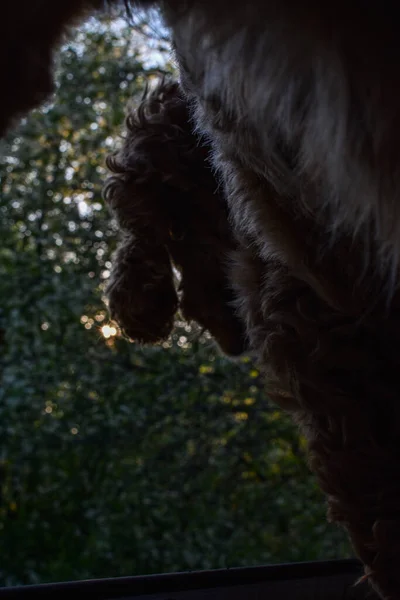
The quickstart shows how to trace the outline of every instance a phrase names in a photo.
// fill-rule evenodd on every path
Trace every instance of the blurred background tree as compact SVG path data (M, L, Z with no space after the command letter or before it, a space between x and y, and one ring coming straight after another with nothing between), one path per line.
M51 581L342 557L350 554L343 533L326 523L323 500L306 466L304 444L288 418L267 402L257 370L246 357L234 365L219 355L211 340L186 324L179 322L170 341L162 346L144 349L121 338L109 318L101 297L117 235L101 198L105 157L118 143L127 100L140 98L147 80L155 77L159 71L172 72L166 38L143 16L132 28L120 19L90 22L61 53L56 101L33 114L2 144L0 164L0 551L0 586Z

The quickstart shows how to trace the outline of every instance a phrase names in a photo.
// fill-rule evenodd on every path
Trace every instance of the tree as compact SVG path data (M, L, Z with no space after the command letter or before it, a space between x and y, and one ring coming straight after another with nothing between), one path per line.
M0 459L0 584L7 585L102 576L114 576L344 556L349 552L343 534L326 523L322 498L305 464L304 445L288 418L268 403L259 374L247 358L235 364L221 357L208 336L181 322L167 344L145 349L123 339L109 319L101 297L117 235L101 198L105 156L117 144L127 100L141 95L146 80L158 70L144 64L136 36L118 20L111 23L91 22L61 54L56 101L29 117L8 139L1 158L0 339L1 412ZM165 58L163 69L172 69Z

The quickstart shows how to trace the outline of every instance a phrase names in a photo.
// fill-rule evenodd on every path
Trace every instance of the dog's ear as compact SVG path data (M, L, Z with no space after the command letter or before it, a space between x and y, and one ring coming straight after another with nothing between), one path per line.
M170 236L168 210L168 186L165 181L171 171L174 152L173 136L167 134L171 129L163 113L163 103L153 92L144 98L136 111L129 107L126 122L126 137L120 150L107 158L107 166L113 174L104 185L103 195L115 218L122 234L122 239L114 256L110 279L106 293L108 298L110 315L118 324L127 336L141 343L156 343L168 337L171 332L179 303L175 285L172 265L166 244ZM167 88L169 98L176 87L176 83L172 88ZM161 97L165 102L167 97Z
M106 184L104 195L114 214L123 233L123 239L115 255L108 293L111 316L118 322L127 335L139 341L153 343L167 337L172 328L175 314L180 305L182 316L189 321L195 321L210 332L224 353L235 356L244 352L244 329L233 308L234 295L228 280L227 260L236 245L228 220L227 206L224 198L217 190L217 183L207 160L210 152L192 131L188 107L177 83L162 82L154 91L144 98L137 110L130 111L127 120L127 134L122 148L106 162L114 174ZM175 289L172 264L180 273L180 304Z

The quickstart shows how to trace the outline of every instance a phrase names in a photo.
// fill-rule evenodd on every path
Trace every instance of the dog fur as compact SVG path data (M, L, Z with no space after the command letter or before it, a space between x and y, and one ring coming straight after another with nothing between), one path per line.
M152 343L166 338L171 331L178 304L185 319L195 321L204 328L210 331L225 353L234 356L241 353L245 346L245 332L241 322L235 314L233 290L228 278L228 264L230 256L237 246L228 222L226 201L217 190L217 185L208 162L209 149L193 131L186 102L178 85L172 82L161 82L154 91L145 97L137 110L131 110L126 120L127 134L122 148L108 159L108 166L114 174L105 185L104 195L118 221L123 237L116 254L108 291L111 316L120 323L127 335L141 342ZM179 301L174 282L173 265L180 274L180 296Z
M206 166L209 150L196 146L186 124L172 142L162 133L182 123L179 116L167 117L164 103L153 97L147 109L128 120L128 142L110 164L115 174L105 191L125 236L116 258L110 292L110 308L128 333L148 342L167 336L179 301L173 279L172 262L181 269L183 285L182 307L196 281L189 277L199 265L203 240L211 258L201 271L201 280L219 282L219 295L203 294L187 313L214 332L221 345L243 349L243 322L246 342L273 386L281 390L273 397L293 414L309 441L310 463L327 497L330 518L344 525L375 589L387 600L400 599L399 559L400 507L400 453L399 376L400 308L398 266L400 251L400 118L399 47L395 4L382 0L324 3L313 0L251 0L244 2L221 0L160 0L159 5L172 32L187 107L198 138L205 138L210 147L216 183ZM68 27L85 14L100 7L98 0L59 2L25 0L6 9L0 22L0 43L4 92L0 100L0 133L17 117L38 104L51 92L52 51ZM184 233L195 228L195 243L188 254ZM223 330L235 330L234 343L225 344ZM186 204L192 208L177 218L173 207ZM227 284L225 253L232 257ZM161 118L163 125L154 135L153 121ZM178 234L169 235L170 223L178 225ZM191 177L200 177L201 187L189 183ZM141 1L139 6L157 5L157 1ZM233 285L237 311L231 309ZM134 303L132 294L133 276L137 284Z

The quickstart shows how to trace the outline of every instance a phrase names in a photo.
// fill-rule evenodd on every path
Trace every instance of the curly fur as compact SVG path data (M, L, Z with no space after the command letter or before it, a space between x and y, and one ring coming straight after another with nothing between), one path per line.
M111 315L120 323L126 334L143 342L155 342L169 335L178 306L187 320L193 320L210 331L226 354L237 355L243 351L245 342L244 329L235 314L232 289L228 280L228 257L236 245L228 222L226 202L217 190L217 185L208 162L209 150L193 132L186 103L176 83L161 82L154 91L145 97L137 110L131 110L126 120L127 134L122 148L108 159L108 167L115 173L105 185L105 196L125 236L116 254L108 292ZM180 296L179 303L175 288L171 261L180 274Z
M104 192L123 231L109 290L111 312L130 336L152 342L168 336L177 307L212 331L224 350L240 352L246 342L267 376L274 399L291 412L308 439L311 465L328 499L329 518L344 525L375 589L387 600L400 599L400 488L400 456L399 374L400 306L398 267L400 253L399 82L400 47L395 3L338 0L331 4L313 0L250 0L246 2L219 0L141 0L140 6L159 4L172 31L183 87L198 137L194 136L183 100L175 87L171 97L152 96L128 120L128 137L122 150L109 163L115 174ZM8 6L0 24L3 93L0 99L0 133L15 117L37 104L51 91L51 54L66 27L101 1L24 2ZM209 150L197 141L206 134L211 151L218 187L207 165ZM182 272L182 292L176 291L172 263ZM225 258L230 255L229 279L234 290L227 281ZM13 25L23 23L15 34Z

